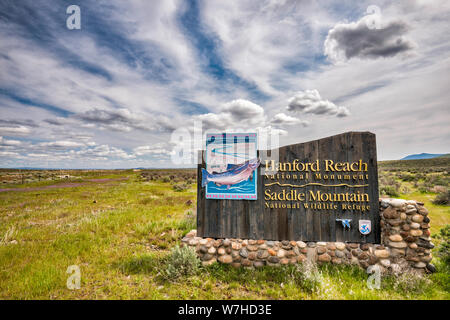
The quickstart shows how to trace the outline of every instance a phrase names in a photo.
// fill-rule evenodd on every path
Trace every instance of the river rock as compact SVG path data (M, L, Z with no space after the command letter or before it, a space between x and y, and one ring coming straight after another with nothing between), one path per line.
M208 253L213 254L216 252L216 248L215 247L211 247L208 249Z
M267 258L269 254L268 251L264 250L259 250L257 253L257 258L259 259L263 259Z
M335 245L337 249L343 251L345 248L345 244L342 242L336 242Z
M413 216L412 219L413 222L421 223L423 221L424 217L421 215L417 214Z
M427 262L430 262L432 260L432 256L428 255L429 256L422 256L420 259L421 261L429 263Z
M240 250L242 246L241 245L240 243L236 242L232 242L231 246L233 250Z
M426 269L432 273L436 272L437 271L435 266L432 264L430 263L426 265Z
M301 241L297 241L297 246L302 249L306 247L307 246L305 242Z
M389 219L387 220L390 225L393 226L398 226L403 223L403 221L399 219Z
M265 261L255 261L253 264L255 268L259 268L264 266L265 265Z
M402 236L398 234L394 234L394 235L389 236L389 240L395 242L399 242L403 240Z
M384 208L388 208L389 206L389 202L383 199L380 201L380 206Z
M342 263L342 260L339 258L334 258L330 261L334 264L338 264L338 265Z
M280 258L281 258L285 257L286 253L287 252L283 249L279 249L277 253L277 257Z
M400 217L400 216L396 209L392 207L388 207L390 208L385 209L383 213L383 216L387 219L396 219Z
M393 207L397 208L401 208L406 205L406 200L400 199L393 199L391 200L390 200L389 204Z
M219 262L226 264L229 264L233 262L233 257L232 259L231 255L223 255L218 258Z
M410 225L411 228L414 229L419 229L420 228L420 224L415 222L412 222Z
M399 242L390 241L389 244L390 247L397 248L405 248L407 247L407 243L403 241Z
M375 255L379 258L388 258L390 255L389 251L388 251L384 249L385 250L375 250Z
M249 259L245 259L241 261L242 266L247 267L251 267L253 265L252 261L248 260Z
M367 253L363 252L359 254L358 257L359 260L365 260L369 258L367 257L369 257Z
M275 256L270 256L268 259L268 260L270 263L274 263L274 264L279 262L279 258Z
M323 254L318 256L318 261L323 262L329 262L331 261L331 257L326 253Z
M418 209L419 214L423 215L424 216L428 215L428 210L424 207L419 207L419 211Z
M248 250L246 248L242 248L239 253L240 253L240 256L244 258L247 258L248 256Z
M420 236L424 233L423 232L422 230L412 229L414 230L410 230L410 234L413 236Z
M434 248L434 244L432 242L423 240L424 239L418 239L418 241L416 242L418 246L419 247L423 248L428 249L432 249ZM419 249L421 248L417 248Z
M320 246L316 248L316 252L320 255L325 253L327 251L325 247L322 247Z
M391 263L389 259L381 259L380 262L382 266L386 267L386 268L390 266Z
M419 262L413 265L415 266L413 267L418 268L424 268L426 267L426 263L422 262Z

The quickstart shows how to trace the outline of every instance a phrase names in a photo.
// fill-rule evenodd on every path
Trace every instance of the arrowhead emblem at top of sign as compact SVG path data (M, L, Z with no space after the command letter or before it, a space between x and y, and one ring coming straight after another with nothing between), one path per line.
M371 231L371 220L359 220L359 230L362 235L366 235L370 233Z

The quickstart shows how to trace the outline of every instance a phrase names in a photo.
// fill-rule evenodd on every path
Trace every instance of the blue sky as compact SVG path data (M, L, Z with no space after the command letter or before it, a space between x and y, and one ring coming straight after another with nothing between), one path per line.
M26 1L0 0L0 167L101 168L150 167L174 167L171 157L177 148L187 147L186 142L174 139L174 131L182 129L191 136L194 124L201 123L204 131L241 130L278 133L282 145L312 140L348 131L370 131L377 134L378 159L397 159L412 153L447 153L450 138L449 111L450 40L447 33L450 23L450 6L447 1L268 1ZM81 11L81 30L69 30L66 26L67 6L77 4ZM370 5L377 7L379 14L374 15Z

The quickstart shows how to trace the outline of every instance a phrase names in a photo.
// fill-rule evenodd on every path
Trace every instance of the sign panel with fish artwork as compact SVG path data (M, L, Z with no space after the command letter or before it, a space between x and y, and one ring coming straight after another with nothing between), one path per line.
M205 155L206 169L202 168L202 187L206 187L205 198L210 199L253 200L257 200L257 182L258 178L257 171L260 161L257 156L257 133L221 133L219 134L207 134Z

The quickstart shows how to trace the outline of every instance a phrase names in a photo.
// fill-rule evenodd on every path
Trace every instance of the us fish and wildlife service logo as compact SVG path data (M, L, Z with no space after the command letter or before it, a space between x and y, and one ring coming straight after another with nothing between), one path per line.
M359 220L359 230L362 235L368 235L371 231L371 220Z

